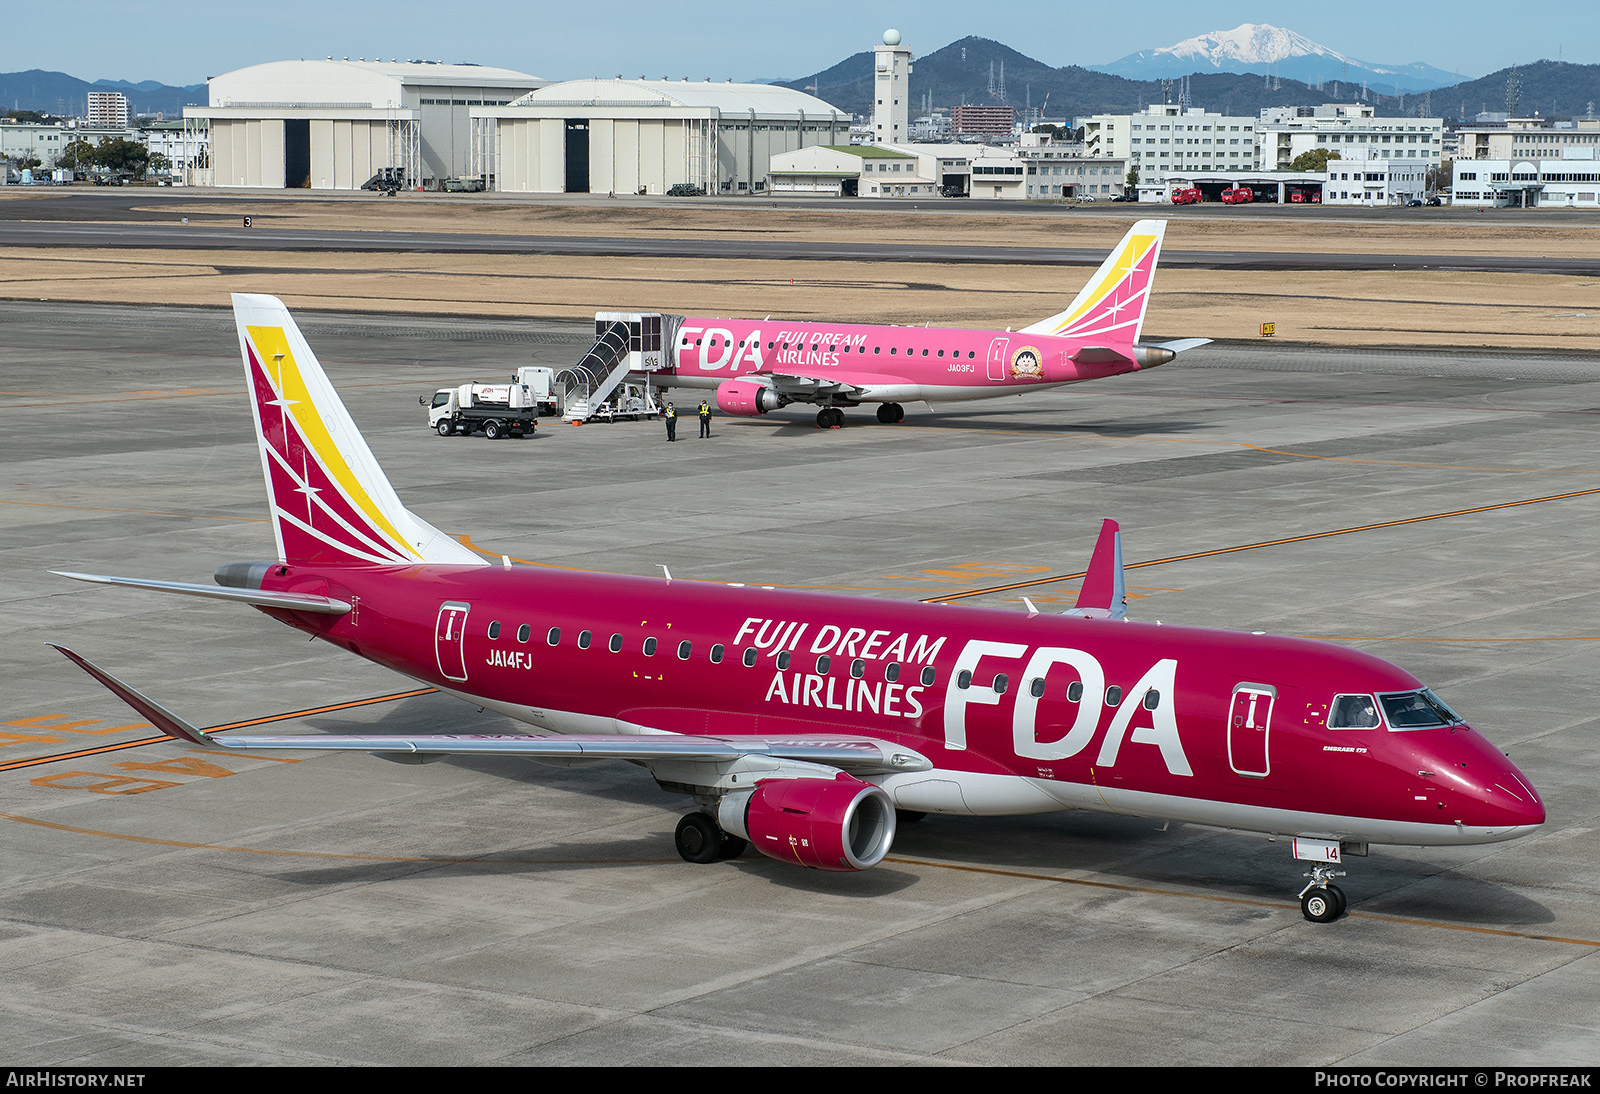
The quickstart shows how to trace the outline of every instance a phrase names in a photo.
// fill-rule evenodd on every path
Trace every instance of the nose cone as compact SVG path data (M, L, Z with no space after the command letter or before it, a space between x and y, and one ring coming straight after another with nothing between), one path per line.
M1506 761L1503 772L1491 784L1489 793L1501 795L1496 799L1496 807L1511 825L1530 831L1546 821L1546 811L1542 800L1527 778L1513 765Z
M1469 727L1462 726L1451 736L1454 746L1447 755L1440 758L1440 774L1448 773L1448 783L1454 784L1452 819L1463 834L1487 841L1507 840L1529 834L1546 821L1546 811L1542 799L1530 780L1502 753Z

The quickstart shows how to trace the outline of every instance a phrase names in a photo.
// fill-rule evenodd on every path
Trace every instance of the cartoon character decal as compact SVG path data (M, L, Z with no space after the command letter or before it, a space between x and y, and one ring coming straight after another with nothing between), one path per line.
M1019 349L1011 358L1011 378L1019 380L1042 380L1044 375L1040 351L1036 347L1026 346Z

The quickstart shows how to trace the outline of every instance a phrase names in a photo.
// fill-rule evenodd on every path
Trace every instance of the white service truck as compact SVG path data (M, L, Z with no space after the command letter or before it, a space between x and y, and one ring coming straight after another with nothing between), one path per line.
M540 407L531 387L526 384L514 382L506 384L492 385L471 383L437 390L430 399L426 395L419 397L419 403L427 408L429 428L444 438L455 434L467 435L479 430L490 440L506 436L518 437L532 435L536 430Z
M556 415L561 409L556 383L556 369L540 366L523 366L518 368L512 378L512 382L522 384L528 388L540 414L548 416Z

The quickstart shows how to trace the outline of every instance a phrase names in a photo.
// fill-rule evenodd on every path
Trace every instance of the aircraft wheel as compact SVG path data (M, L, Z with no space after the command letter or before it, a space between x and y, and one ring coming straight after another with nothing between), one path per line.
M1307 920L1319 923L1326 923L1337 919L1343 910L1342 894L1334 887L1325 888L1312 888L1301 899L1302 912Z
M493 440L497 439L502 435L500 424L494 421L489 421L484 424L483 430L485 437L489 440Z
M898 403L891 404L894 410L894 420L896 423L903 422L905 415L904 407Z
M454 431L452 424L449 419L441 419L436 425L436 431L440 437L449 437Z
M724 834L712 818L701 812L692 812L684 816L677 825L675 836L675 845L678 852L685 861L700 864L715 862L722 856Z
M843 411L838 408L829 408L830 417L829 428L841 428L845 423L845 417Z
M831 427L831 408L824 408L818 411L816 418L816 426L820 429L827 429Z
M879 423L886 424L891 424L896 421L894 410L895 404L889 403L879 404L876 412L876 416Z
M1345 914L1348 904L1347 898L1343 891L1338 886L1330 884L1327 888L1328 892L1335 900L1337 908L1335 918L1341 917Z
M735 859L743 855L749 846L748 841L742 838L723 833L718 859L727 860Z

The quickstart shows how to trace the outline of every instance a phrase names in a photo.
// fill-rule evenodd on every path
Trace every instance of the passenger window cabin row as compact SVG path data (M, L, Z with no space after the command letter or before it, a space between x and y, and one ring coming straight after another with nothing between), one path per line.
M889 683L900 682L903 666L900 662L886 662L882 678ZM745 647L739 659L745 667L756 667L761 651L756 647ZM923 665L917 678L922 686L933 686L937 681L937 668ZM849 677L862 680L866 674L866 660L854 657L849 663ZM1113 684L1105 690L1104 701L1107 707L1118 706L1122 697L1122 688ZM1081 681L1073 681L1066 688L1066 698L1076 704L1082 700L1084 688ZM727 648L719 642L711 646L707 659L714 664L723 664ZM789 671L793 662L791 651L780 651L774 659L779 671ZM816 675L827 675L832 667L832 658L824 653L815 660ZM659 646L657 637L645 637L640 650L647 657L656 656ZM1029 681L1029 694L1038 699L1045 694L1045 680L1040 676ZM586 629L577 633L576 646L587 651L593 644L593 632ZM996 674L991 686L997 694L1005 694L1009 685L1008 674ZM677 642L676 655L682 662L692 658L692 641ZM1150 689L1141 701L1146 709L1153 710L1159 706L1160 692ZM562 628L550 627L546 634L546 644L556 648L562 641ZM957 677L955 686L964 690L972 687L973 673L964 669ZM612 654L621 652L624 642L622 634L613 633L606 646ZM515 632L516 642L525 644L531 639L531 625L521 624ZM501 621L491 621L487 629L487 638L498 641L503 631Z
M766 345L767 350L813 349L846 353L853 351L862 354L867 353L868 347L864 345L851 346L835 342L797 342L793 343L768 341ZM939 349L932 351L928 348L906 347L905 356L934 356L945 359L947 350ZM732 341L712 338L707 348L714 349L733 346ZM887 353L892 356L899 356L899 346L890 346ZM950 359L961 359L961 351L957 350L949 352ZM873 354L881 354L884 347L874 346L870 348ZM746 348L748 342L743 339L736 344L739 349ZM968 350L965 355L967 359L975 359L975 351ZM686 338L681 340L680 346L687 347L692 343ZM707 340L695 339L692 344L697 347Z

